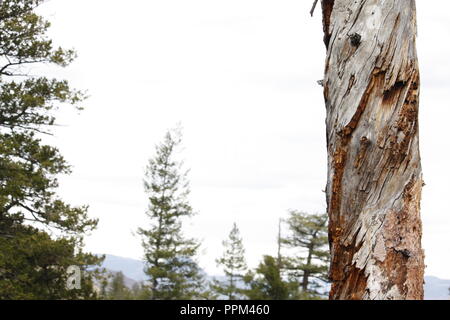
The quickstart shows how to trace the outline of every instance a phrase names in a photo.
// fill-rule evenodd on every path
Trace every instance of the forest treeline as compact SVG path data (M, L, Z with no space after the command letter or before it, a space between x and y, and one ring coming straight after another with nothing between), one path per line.
M145 173L144 186L149 202L147 213L148 225L136 231L141 236L145 257L147 281L130 289L125 286L123 273L111 274L100 268L103 258L83 250L84 237L96 228L98 221L89 217L87 206L72 206L57 195L58 176L70 174L71 168L56 146L47 145L45 135L52 135L52 127L57 124L56 115L59 109L81 110L86 93L72 88L68 81L43 75L29 74L30 66L50 65L65 67L75 59L76 51L55 46L47 34L50 23L34 11L45 0L6 0L0 2L0 248L0 299L319 299L324 296L324 284L327 278L328 260L326 215L291 211L288 218L282 222L287 232L279 232L278 252L276 256L265 255L255 270L247 268L244 245L238 227L235 223L224 243L223 255L215 258L226 276L222 279L208 279L197 263L200 241L185 234L182 224L196 213L189 203L189 186L187 174L176 154L181 141L181 131L171 129L156 148L154 157L150 160Z
M264 255L256 270L250 270L247 266L243 241L238 226L234 223L227 239L223 240L223 254L215 260L225 275L222 279L208 279L197 263L197 254L201 243L197 240L184 235L182 224L195 213L188 200L189 186L187 178L187 170L183 170L183 162L178 159L181 139L181 133L179 129L168 131L162 143L156 146L155 156L148 163L144 183L149 202L147 213L149 228L139 228L138 233L141 237L144 251L145 272L148 278L144 284L140 284L131 289L126 288L123 274L117 272L103 290L107 298L152 299L176 300L197 299L241 299L264 300L313 299L325 298L329 259L326 214L309 214L294 210L290 211L287 219L280 221L277 243L278 251L276 256Z

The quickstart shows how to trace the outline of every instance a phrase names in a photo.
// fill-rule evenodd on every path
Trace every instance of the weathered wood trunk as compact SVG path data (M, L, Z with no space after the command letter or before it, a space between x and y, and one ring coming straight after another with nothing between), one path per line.
M329 229L332 259L330 273L332 284L330 299L423 299L424 254L421 245L420 197L423 184L419 150L418 125L419 85L419 73L416 49L416 9L414 0L322 0L323 22L327 52L324 88L327 116L328 180L326 193L330 220Z

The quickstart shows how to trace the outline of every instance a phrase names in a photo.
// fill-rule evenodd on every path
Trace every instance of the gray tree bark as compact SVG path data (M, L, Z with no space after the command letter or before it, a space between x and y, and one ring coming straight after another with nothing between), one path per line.
M422 229L420 215L420 200L423 183L419 150L418 121L419 93L419 72L416 48L416 9L414 0L321 0L325 41L327 52L324 85L324 92L327 114L328 179L326 192L328 205L330 245L332 258L330 272L332 284L330 299L423 299L424 254L421 245Z

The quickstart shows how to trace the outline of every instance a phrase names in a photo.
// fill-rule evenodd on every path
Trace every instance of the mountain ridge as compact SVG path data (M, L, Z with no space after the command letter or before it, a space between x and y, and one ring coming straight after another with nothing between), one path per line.
M122 257L105 253L105 258L102 267L115 272L121 271L127 278L129 284L133 284L137 282L141 282L145 280L146 276L143 270L145 265L143 261L131 258ZM449 294L450 280L442 279L428 274L425 278L425 300L449 300L450 298ZM213 275L208 278L222 277Z

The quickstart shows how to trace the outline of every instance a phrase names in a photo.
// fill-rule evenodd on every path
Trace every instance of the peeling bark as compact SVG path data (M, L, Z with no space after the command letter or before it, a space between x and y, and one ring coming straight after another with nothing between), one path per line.
M424 254L421 245L420 197L423 184L419 148L418 123L419 91L419 72L416 49L416 9L414 0L322 0L324 39L327 50L324 85L324 92L327 114L328 179L326 193L330 221L329 225L330 245L332 257L330 272L332 283L330 299L423 299Z

